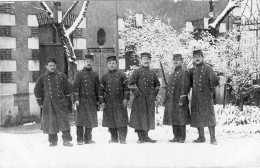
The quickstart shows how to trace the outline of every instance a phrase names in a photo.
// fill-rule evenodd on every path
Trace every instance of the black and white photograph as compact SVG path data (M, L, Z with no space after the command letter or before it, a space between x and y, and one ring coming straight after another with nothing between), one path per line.
M50 0L44 1L34 0L22 1L0 0L0 168L180 168L260 168L260 0L94 0L84 1L62 0L58 1Z

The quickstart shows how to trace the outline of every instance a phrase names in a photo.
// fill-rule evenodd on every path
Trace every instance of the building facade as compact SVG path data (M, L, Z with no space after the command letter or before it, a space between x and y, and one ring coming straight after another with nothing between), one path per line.
M58 70L64 71L64 53L58 37L50 23L46 14L41 8L38 2L11 2L5 3L1 2L0 5L0 82L0 125L4 125L15 121L32 115L39 116L40 110L35 99L33 92L36 80L41 74L45 72L45 61L47 56L54 56L58 58ZM136 0L134 1L91 1L87 10L85 17L80 25L73 33L72 37L77 60L78 70L82 69L84 65L83 60L85 54L92 51L95 55L95 61L94 70L98 72L100 76L106 72L106 56L116 54L118 50L118 40L117 36L118 26L122 23L126 9L128 9L140 14L147 13L153 16L159 16L166 22L170 23L176 30L180 30L186 26L186 22L206 17L208 17L209 9L207 1L180 1L176 3L174 1L156 0ZM81 1L67 19L65 25L69 27L75 19L80 10ZM62 16L73 2L62 2L58 10L58 17ZM217 16L224 8L228 1L216 1L215 10ZM97 42L100 35L99 31L105 40L102 46ZM121 58L119 68L125 69L125 61ZM47 4L51 7L51 2ZM13 118L7 122L8 118Z

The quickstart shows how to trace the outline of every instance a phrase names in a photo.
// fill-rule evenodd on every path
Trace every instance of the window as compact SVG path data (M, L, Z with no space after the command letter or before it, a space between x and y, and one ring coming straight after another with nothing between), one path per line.
M0 72L0 83L12 83L12 72Z
M11 26L0 26L0 36L9 37L11 36Z
M12 59L11 56L12 52L11 49L0 49L0 60L8 60Z
M32 81L34 82L38 81L37 80L40 76L40 72L38 71L32 71Z
M39 60L39 56L40 52L39 54L39 49L32 49L32 59L35 60Z
M82 59L83 59L83 50L74 50L77 60Z
M0 13L6 13L10 14L11 12L11 4L9 3L0 3Z

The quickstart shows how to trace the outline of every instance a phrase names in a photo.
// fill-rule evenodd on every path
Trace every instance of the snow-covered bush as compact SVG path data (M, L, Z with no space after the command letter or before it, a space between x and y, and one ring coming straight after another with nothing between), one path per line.
M217 121L219 125L237 125L256 124L260 124L260 112L259 107L253 106L244 106L243 111L242 111L236 106L229 105L224 108L223 110L223 105L215 105L215 109Z

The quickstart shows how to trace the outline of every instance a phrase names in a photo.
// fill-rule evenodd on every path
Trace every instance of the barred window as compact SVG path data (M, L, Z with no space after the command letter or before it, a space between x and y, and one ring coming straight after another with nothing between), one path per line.
M11 35L11 26L0 26L0 36L10 37Z
M39 60L39 53L40 55L39 49L32 49L32 59L35 60Z
M8 60L12 59L11 55L12 53L11 49L0 49L0 60Z
M12 72L0 72L0 83L12 83Z
M74 50L75 54L77 59L83 59L83 50Z
M40 71L32 71L32 81L34 82L38 81L37 80L40 76Z
M82 29L76 28L78 29L74 29L76 30L73 32L73 37L76 38L82 38Z
M10 14L11 12L11 4L9 3L0 3L0 13L6 13Z
M39 35L39 31L38 27L31 27L31 36L34 37L38 37Z

